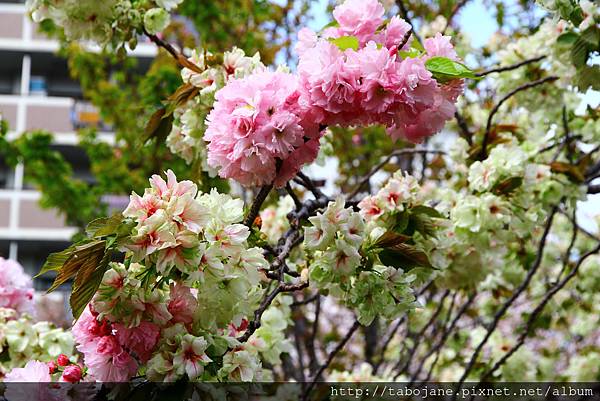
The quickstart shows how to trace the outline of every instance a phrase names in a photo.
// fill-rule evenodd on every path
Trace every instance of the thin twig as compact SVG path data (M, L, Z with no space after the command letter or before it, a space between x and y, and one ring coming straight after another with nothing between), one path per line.
M318 379L331 363L335 357L344 347L361 324L356 319L355 321L347 333L337 345L329 354L325 362L321 365L311 381L309 385L305 391L302 398L304 401L308 400L308 396L315 386Z
M460 111L456 110L454 115L457 122L458 127L460 128L460 136L466 140L469 145L473 145L473 135L470 131L465 119L464 118L459 112Z
M167 52L171 54L174 59L179 63L180 63L180 59L181 55L171 44L163 40L156 35L150 33L144 28L143 27L143 31L146 36L154 43L158 46L164 48Z
M377 165L371 169L369 173L361 179L355 188L347 198L348 201L352 200L361 190L363 186L367 184L371 177L387 164L389 163L391 159L397 156L408 154L436 154L445 155L446 152L437 150L419 149L401 149L390 154L381 162Z
M266 310L271 304L277 296L279 294L283 292L289 292L298 291L307 288L309 284L308 282L302 282L295 284L287 284L280 282L271 293L268 294L262 301L258 309L254 313L254 319L250 321L246 330L243 335L237 338L238 341L242 343L246 342L250 337L261 325L261 320L262 316Z
M379 359L373 368L373 374L376 374L378 370L384 361L385 353L389 345L399 329L403 322L406 320L407 314L404 314L398 321L394 326L390 332L390 333L380 349L379 355Z
M262 205L268 196L270 192L273 187L273 184L268 184L263 186L262 186L259 192L253 202L246 218L244 219L243 224L251 228L254 222L260 211Z
M458 293L459 292L454 292L443 323L442 324L442 336L448 325L449 321L450 322ZM416 379L420 373L424 363L427 357L423 357L418 366L417 370L415 370L411 376L411 381L410 379L409 385L411 385ZM437 334L434 330L434 335L432 341L437 337Z
M454 6L451 11L450 15L447 17L446 24L443 30L441 31L443 35L446 31L451 25L454 18L457 15L458 11L470 0L462 0Z
M492 126L493 118L498 111L501 106L509 99L513 96L522 91L541 85L545 83L554 81L559 78L556 76L549 76L520 86L510 92L501 99L493 108L490 113L487 121L485 133L483 138L482 145L480 153L480 160L486 159L487 155L487 147Z
M483 348L495 330L499 322L513 303L523 292L528 286L531 280L541 264L547 238L550 232L555 215L558 210L558 206L554 206L548 218L540 241L538 246L536 258L532 266L530 267L524 280L511 296L501 307L496 313L490 325L487 329L486 334L473 353L459 381L453 401L456 399L456 395L461 389L463 384L476 363L477 359Z
M502 72L513 70L529 64L543 60L547 56L543 55L541 56L525 60L521 62L512 65L494 68L475 74L476 76L481 77L491 74L491 73Z
M445 299L446 299L450 292L449 290L445 290L439 302L438 306L428 321L423 327L416 335L412 336L415 343L411 348L404 364L397 372L393 379L395 380L409 368L415 353L420 343L416 341L422 337L437 318L443 309ZM393 370L398 369L401 363L401 358L393 368Z
M488 378L508 360L524 343L536 320L552 297L559 291L577 274L580 267L587 258L599 252L600 250L600 243L595 248L589 251L580 258L575 266L567 276L548 291L542 300L536 307L530 315L527 322L524 330L519 337L517 342L500 360L496 362L492 368L483 375L481 381L484 381Z
M288 194L292 199L295 205L296 210L299 210L302 206L302 204L295 192L293 190L290 183L288 182L287 182L285 187L286 191Z
M462 316L468 309L471 304L476 298L475 294L472 294L461 308L457 313L457 314L448 328L443 332L442 336L437 344L429 352L424 358L423 361L430 357L433 353L436 353L436 356L429 369L429 371L425 381L429 380L432 374L440 354L440 350L445 344L450 334L453 330Z
M396 0L396 3L399 8L402 18L410 25L413 32L413 34L417 40L420 44L424 44L422 40L418 34L414 29L414 25L411 19L408 14L408 10L402 0Z

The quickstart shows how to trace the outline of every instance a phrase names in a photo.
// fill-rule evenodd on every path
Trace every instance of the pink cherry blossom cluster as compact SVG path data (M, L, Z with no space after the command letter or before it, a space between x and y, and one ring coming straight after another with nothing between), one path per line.
M412 42L410 25L396 15L384 26L384 7L376 0L348 0L335 8L333 13L337 25L325 29L320 36L306 28L300 31L297 51L300 57L298 68L301 91L300 103L310 106L314 120L322 124L346 126L380 124L386 125L388 134L395 140L402 138L416 143L441 130L447 120L453 116L457 98L463 90L463 80L455 80L445 84L438 83L426 68L425 63L431 57L438 56L458 60L449 37L439 34L423 41L424 52L421 56L415 54L402 56L398 51L408 51ZM358 49L349 48L342 50L335 44L335 40L344 37L356 37L359 43Z
M172 266L182 266L189 263L193 265L196 261L185 256L185 252L197 244L197 238L201 228L207 221L207 214L204 208L196 200L197 186L190 181L177 182L174 172L167 170L167 181L158 175L153 175L150 180L151 188L147 188L143 196L133 193L130 198L130 203L122 215L134 219L137 224L135 234L129 247L134 253L136 262L150 256L155 259L159 271L164 272Z
M263 71L241 79L230 80L228 84L216 94L216 101L213 109L207 117L208 125L204 139L210 142L208 146L208 163L211 167L219 168L221 177L233 178L245 186L262 185L274 182L276 186L282 186L298 172L302 164L312 161L317 156L320 134L317 124L306 116L307 109L301 108L298 102L299 93L297 76L288 73Z
M160 331L158 326L150 322L142 322L136 327L130 328L118 323L112 323L101 317L90 305L85 310L72 328L73 335L78 344L77 348L84 356L85 365L93 379L106 382L118 382L127 381L137 372L139 363L146 363L150 357L159 337Z
M315 159L319 149L319 140L324 127L338 124L344 126L382 124L386 126L388 134L395 140L402 138L415 143L441 130L447 120L453 116L457 98L463 90L463 80L457 79L440 84L426 68L425 62L431 57L439 56L457 60L457 56L450 41L450 37L439 34L423 41L424 52L409 53L412 38L410 25L396 15L384 25L384 7L376 0L348 0L334 9L335 25L325 29L320 37L308 28L301 29L296 50L300 57L297 74L261 71L241 79L232 79L217 93L213 109L207 118L208 127L204 138L208 143L208 165L218 169L221 177L234 179L245 186L271 184L281 187L298 172L302 165ZM358 41L358 47L343 45L335 41Z
M0 308L14 309L18 314L27 313L33 316L34 310L34 299L33 301L34 291L31 279L24 271L22 266L17 262L0 257Z

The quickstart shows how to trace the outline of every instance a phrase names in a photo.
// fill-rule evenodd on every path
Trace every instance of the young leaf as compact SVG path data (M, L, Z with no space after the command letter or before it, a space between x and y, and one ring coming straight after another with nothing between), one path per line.
M444 82L454 79L465 78L477 79L478 78L473 71L463 64L445 57L436 56L429 59L425 62L425 66L433 75L436 80Z
M511 177L496 184L492 190L495 194L500 195L508 195L515 191L519 187L523 184L523 177Z
M436 227L430 217L424 214L411 214L409 226L415 231L420 233L424 238L432 237L436 237Z
M91 300L99 286L110 261L110 252L101 254L101 258L99 259L100 254L96 254L94 258L89 258L79 271L74 282L70 298L70 304L72 311L73 317L77 319Z
M409 270L415 267L422 267L433 268L426 253L412 245L400 243L382 251L379 255L381 262L388 266L392 266L397 268L401 268L405 270Z
M123 217L121 213L117 212L110 217L105 217L99 218L95 220L88 224L85 230L87 235L92 238L99 238L111 235L116 234L123 220Z
M353 36L341 36L343 37L329 39L332 43L336 45L339 49L343 51L347 49L352 49L356 51L358 50L359 46L359 42L357 37Z
M404 243L410 239L410 237L405 235L399 234L395 232L391 231L387 231L377 239L377 241L372 245L376 248L385 248L392 247L400 243Z
M417 205L419 206L412 207L410 210L412 214L422 214L435 218L443 218L445 217L441 214L435 209L431 207L423 205Z
M578 166L567 163L559 162L552 162L550 165L552 172L564 174L570 178L574 181L580 183L585 181L585 177L583 173Z
M95 268L105 254L105 240L93 240L93 241L72 247L68 258L60 268L56 277L52 285L48 290L48 292L52 292L71 278L81 274L85 275L87 274L86 270Z

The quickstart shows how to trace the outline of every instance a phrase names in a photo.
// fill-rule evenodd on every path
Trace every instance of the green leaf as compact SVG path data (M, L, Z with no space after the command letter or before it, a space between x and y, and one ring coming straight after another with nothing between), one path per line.
M339 23L335 20L333 20L321 28L321 32L328 28L333 27L339 27Z
M414 231L419 232L422 236L426 238L431 237L436 237L437 227L429 216L424 214L411 214L410 219L409 225Z
M356 51L358 50L359 46L359 41L357 37L353 36L341 36L343 37L329 39L329 41L336 45L339 49L343 51L347 49L352 49Z
M445 57L436 56L429 59L424 63L428 71L432 73L435 79L441 82L445 82L454 79L465 78L478 79L478 78L473 71L463 64Z
M409 213L405 211L402 211L394 216L395 218L393 222L392 229L394 232L399 234L403 233L406 229L409 223Z
M596 65L590 66L586 65L579 69L578 69L576 77L576 83L578 87L581 92L585 92L588 88L592 88L594 90L600 90L600 66Z
M557 43L561 45L572 45L579 37L580 36L576 33L571 31L570 32L566 32L560 35L557 39Z
M416 58L422 55L424 53L423 52L413 47L411 47L408 51L398 50L398 54L402 59L411 58Z
M111 235L116 234L123 221L123 217L122 213L118 212L109 217L105 217L99 218L95 220L88 224L85 231L88 236L94 238L99 238Z
M405 270L409 270L416 267L422 267L433 268L426 253L412 245L400 243L382 251L379 255L380 261L387 266L391 266Z
M419 206L412 207L409 211L413 214L422 214L435 218L444 218L444 216L435 209L431 207L423 205L417 205Z

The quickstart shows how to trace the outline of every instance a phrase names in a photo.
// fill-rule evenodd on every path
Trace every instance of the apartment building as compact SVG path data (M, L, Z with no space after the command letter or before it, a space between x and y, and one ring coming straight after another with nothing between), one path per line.
M9 125L9 137L13 138L28 130L43 129L53 132L55 149L61 152L72 165L76 176L91 181L93 178L89 171L89 162L86 155L77 145L76 129L90 123L100 127L100 138L109 142L114 140L109 127L105 127L99 119L98 114L92 106L84 100L78 84L69 77L66 61L56 55L60 43L43 36L26 14L24 1L0 0L0 113ZM38 271L49 253L65 249L76 228L66 226L64 221L56 211L43 209L37 204L41 194L22 180L28 167L21 164L14 169L9 168L0 157L0 256L18 260L31 275ZM146 69L157 52L151 43L141 43L131 55L140 59L140 69ZM36 288L43 291L49 284L49 280L35 280Z

